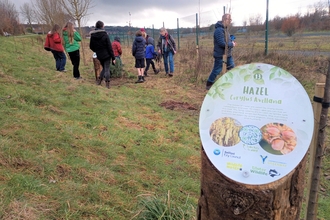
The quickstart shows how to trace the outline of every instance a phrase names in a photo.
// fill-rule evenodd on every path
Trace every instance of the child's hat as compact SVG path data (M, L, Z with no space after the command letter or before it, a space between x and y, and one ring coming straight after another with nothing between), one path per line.
M145 32L145 29L143 28L140 29L141 32Z

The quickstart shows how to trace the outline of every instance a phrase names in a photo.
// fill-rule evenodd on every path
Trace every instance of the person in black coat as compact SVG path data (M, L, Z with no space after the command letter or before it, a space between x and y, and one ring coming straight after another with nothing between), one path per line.
M100 74L100 76L97 82L98 85L101 85L103 78L105 78L106 84L106 86L109 90L110 86L110 67L111 59L113 64L115 64L115 58L111 43L109 37L107 33L104 29L104 23L101 21L97 21L95 26L95 30L91 32L90 33L91 36L90 41L90 49L94 52L95 52L103 68Z
M143 36L142 37L142 33L139 29L136 33L136 36L132 46L132 54L135 58L135 68L137 68L138 74L138 81L137 79L136 83L141 83L145 81L144 77L145 59L145 48L146 42Z

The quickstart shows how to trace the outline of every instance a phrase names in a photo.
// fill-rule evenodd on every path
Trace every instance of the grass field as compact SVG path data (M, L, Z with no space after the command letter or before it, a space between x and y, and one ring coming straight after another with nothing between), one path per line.
M163 70L157 76L150 72L144 84L135 84L136 72L130 46L125 46L122 58L124 65L123 77L111 79L111 89L96 85L92 60L92 53L88 48L88 42L84 42L86 58L80 69L83 80L75 80L72 75L72 67L69 59L67 63L68 73L56 72L54 60L51 54L43 49L43 36L16 37L0 38L0 150L0 219L110 219L114 220L139 219L156 219L157 213L165 213L173 219L194 219L200 188L200 144L198 123L199 111L206 92L204 88L206 79L213 65L212 51L210 39L205 38L199 49L199 56L196 55L196 46L192 40L182 39L180 49L175 58L175 74L173 78L166 78ZM263 56L263 45L243 36L237 36L238 46L234 53L236 66L251 62L261 62L276 65L292 73L301 83L312 99L315 82L324 82L324 75L328 68L327 58L320 56L283 55L273 52L280 48L291 48L295 50L302 50L302 44L312 39L299 39L299 47L293 47L292 38L271 44L269 56ZM330 214L330 164L328 152L326 152L319 198L318 219L327 219ZM323 45L321 38L313 38L315 47L330 51L329 47ZM146 210L150 210L148 217Z

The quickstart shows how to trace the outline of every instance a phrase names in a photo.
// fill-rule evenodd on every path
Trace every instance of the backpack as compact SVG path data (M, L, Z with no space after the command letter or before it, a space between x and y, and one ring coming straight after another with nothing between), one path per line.
M48 35L47 34L44 46L44 49L47 51L51 51L49 39Z

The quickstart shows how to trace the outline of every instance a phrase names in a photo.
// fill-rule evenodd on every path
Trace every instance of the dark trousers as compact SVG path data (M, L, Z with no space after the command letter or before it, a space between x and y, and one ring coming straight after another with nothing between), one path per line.
M56 66L56 70L58 71L62 71L65 70L66 60L66 56L64 52L62 52L53 50L51 51L56 62L55 61Z
M71 62L73 66L73 74L74 78L79 78L80 76L79 66L80 64L80 54L79 50L75 50L77 51L70 52L68 53L70 57Z
M101 79L105 78L105 81L110 81L110 65L111 59L110 57L108 58L103 60L99 60L102 66L102 70L100 74L100 79L103 80Z
M207 81L213 83L214 83L217 77L222 71L223 61L223 57L214 57L214 65L212 70ZM234 61L232 56L228 57L227 58L227 70L229 70L231 69L235 66Z
M150 66L150 63L154 71L156 70L155 65L153 61L153 59L146 58L146 65L145 72L147 72Z

